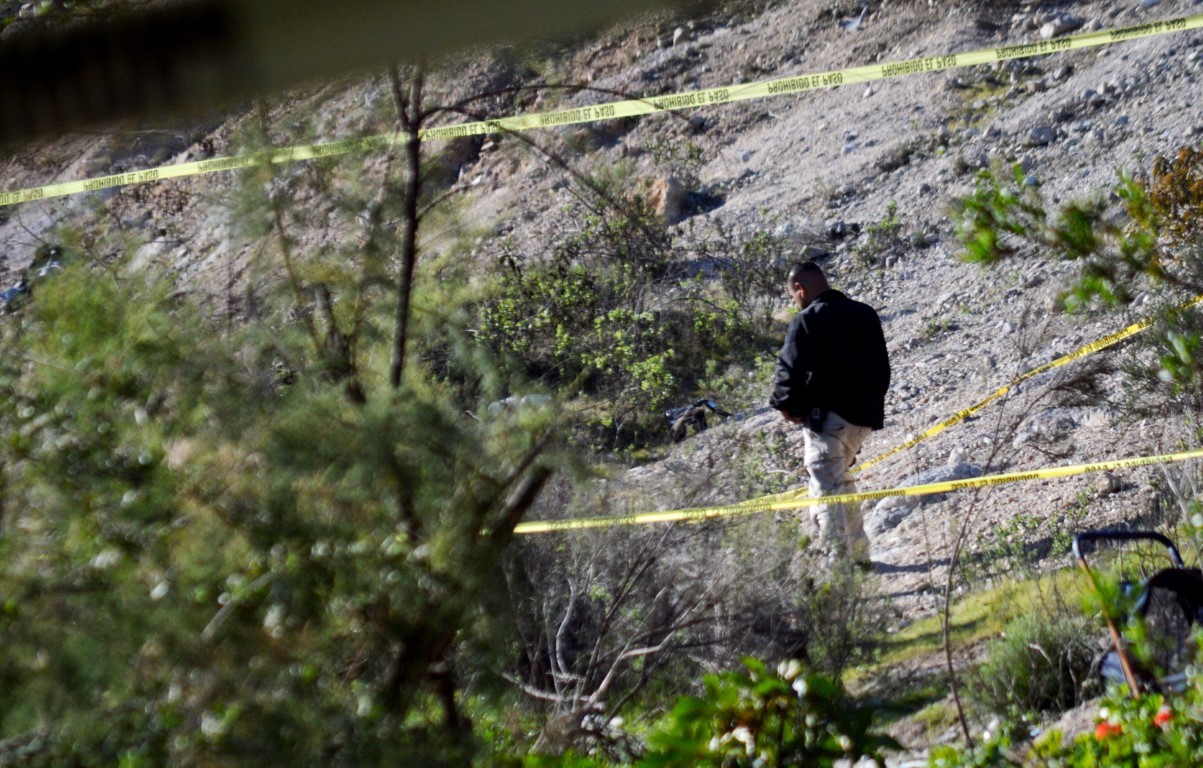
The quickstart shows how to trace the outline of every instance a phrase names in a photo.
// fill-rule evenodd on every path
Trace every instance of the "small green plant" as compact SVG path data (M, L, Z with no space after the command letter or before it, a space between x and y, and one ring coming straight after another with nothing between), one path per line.
M1088 491L1083 490L1078 493L1075 502L1066 508L1062 516L1060 525L1053 526L1050 554L1054 557L1062 557L1071 551L1074 534L1080 530L1081 524L1089 513L1094 499Z
M1028 513L1019 513L990 527L984 541L979 547L977 560L987 572L999 575L1015 572L1022 572L1030 566L1035 557L1028 544L1030 540L1037 538L1049 521L1048 517L1043 517Z
M865 229L865 237L859 242L854 250L854 254L861 265L867 269L880 265L883 259L883 252L906 246L902 223L898 216L898 206L896 201L891 201L887 206L886 216L881 220L867 225Z
M924 341L930 341L947 332L956 329L957 326L955 321L946 317L934 317L928 319L920 333L920 339Z
M1102 701L1094 728L1068 741L1060 730L1052 730L1027 746L1013 742L1013 729L1005 725L985 743L972 750L943 746L934 749L928 763L933 768L973 768L991 766L1042 766L1062 768L1098 768L1104 766L1130 766L1144 768L1165 768L1200 765L1203 760L1203 723L1197 716L1201 698L1196 678L1192 676L1183 694L1169 699L1157 693L1131 698L1124 689L1116 688Z

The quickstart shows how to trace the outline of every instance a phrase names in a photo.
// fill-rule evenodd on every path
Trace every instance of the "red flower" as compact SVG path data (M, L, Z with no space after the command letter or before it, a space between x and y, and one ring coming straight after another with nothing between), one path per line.
M1163 706L1158 711L1153 718L1152 722L1155 726L1164 727L1172 721L1172 710L1167 706Z
M1098 724L1093 734L1097 740L1103 740L1111 736L1116 735L1122 732L1122 728L1119 724L1115 724L1104 721Z

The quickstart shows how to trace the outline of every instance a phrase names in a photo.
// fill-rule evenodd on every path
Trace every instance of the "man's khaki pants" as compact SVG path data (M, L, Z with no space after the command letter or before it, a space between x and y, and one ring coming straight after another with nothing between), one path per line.
M850 424L836 413L828 413L821 432L817 433L804 426L804 462L809 475L809 490L811 498L855 492L855 482L846 476L871 428ZM851 555L855 562L869 562L869 541L864 531L859 504L847 504L816 504L808 508L818 528L820 544L832 554Z

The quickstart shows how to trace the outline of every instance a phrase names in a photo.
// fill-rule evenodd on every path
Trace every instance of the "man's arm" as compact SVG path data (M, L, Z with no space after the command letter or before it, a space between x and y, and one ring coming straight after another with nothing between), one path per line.
M800 314L792 320L778 356L773 378L773 388L769 401L769 405L781 412L786 419L792 423L801 423L806 409L805 398L805 376L809 369L810 353L809 345Z

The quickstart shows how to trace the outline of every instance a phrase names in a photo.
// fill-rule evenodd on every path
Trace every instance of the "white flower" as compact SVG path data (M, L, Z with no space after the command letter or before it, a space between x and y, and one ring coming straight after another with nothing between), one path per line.
M801 665L799 661L794 658L789 660L780 662L777 667L778 675L787 680L792 680L797 677L801 670Z
M92 567L97 570L106 570L116 565L121 560L121 552L114 548L110 548L101 552L94 557L90 563Z
M367 717L373 712L373 702L370 696L365 694L359 696L358 700L357 715L360 717Z
M739 741L745 745L745 751L747 755L751 756L755 749L755 739L749 728L745 726L739 726L732 730L730 735L735 740Z
M202 715L201 724L201 729L203 734L210 738L221 736L226 730L222 719L211 713L207 712Z
M280 629L286 614L285 610L283 605L277 603L272 605L264 617L263 624L264 628L274 635L275 631Z

